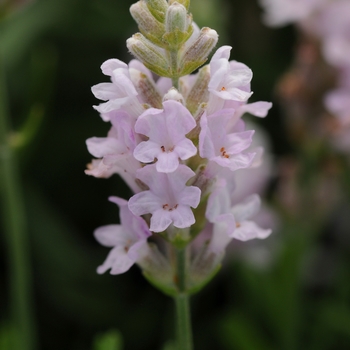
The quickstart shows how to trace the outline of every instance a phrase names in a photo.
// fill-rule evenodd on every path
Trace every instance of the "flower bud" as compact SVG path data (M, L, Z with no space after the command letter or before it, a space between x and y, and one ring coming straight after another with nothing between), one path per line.
M168 42L171 47L176 48L188 40L192 33L193 29L191 25L192 17L188 15L185 7L177 2L173 2L173 4L169 6L166 14L165 25L166 34L163 37L164 40Z
M218 39L218 35L216 31L207 27L203 27L197 39L193 41L187 49L182 55L179 66L181 68L180 73L180 77L191 73L203 64L204 64L208 56L217 43Z
M159 48L153 44L148 40L140 33L137 33L127 40L127 46L130 52L138 59L148 68L152 71L161 76L167 77L171 77L170 67L165 57L165 53L163 49Z
M169 0L169 5L172 5L175 1L182 5L188 10L190 5L190 0Z
M152 14L149 10L145 2L142 0L134 4L130 8L130 12L132 16L137 23L140 31L145 37L155 44L159 46L164 46L164 42L162 41L162 37L165 32L165 28L164 24L158 21Z
M163 23L165 20L165 16L168 6L168 4L166 0L143 0L146 2L147 6L154 17L159 21Z
M208 101L209 95L208 86L210 79L210 69L209 64L200 69L198 73L195 81L193 85L186 98L187 103L186 106L193 115L196 113L201 103Z
M163 102L169 100L173 100L178 102L184 105L184 98L182 94L178 92L178 91L176 88L172 87L164 96L163 98Z
M185 7L177 2L174 2L173 4L169 6L166 15L165 25L167 33L168 32L173 32L177 30L183 32L187 30L187 11Z
M162 99L160 94L157 88L154 83L147 75L140 71L132 68L128 71L130 72L130 77L142 101L151 107L162 109Z

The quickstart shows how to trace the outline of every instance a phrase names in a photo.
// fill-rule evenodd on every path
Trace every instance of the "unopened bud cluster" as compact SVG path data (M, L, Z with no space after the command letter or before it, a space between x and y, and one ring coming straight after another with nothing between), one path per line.
M100 274L110 269L112 274L124 273L135 263L141 267L145 276L154 284L168 294L176 294L179 290L175 276L174 258L169 249L157 249L159 240L177 250L182 250L189 246L185 288L188 293L196 291L209 281L219 268L227 245L235 238L242 241L267 237L272 231L258 227L250 218L259 210L260 198L255 194L240 202L235 196L235 172L255 166L260 149L256 150L251 147L254 130L247 130L241 118L245 112L264 118L272 104L265 102L246 103L251 95L250 84L253 74L247 66L236 61L229 61L231 47L225 46L218 48L209 64L203 67L195 74L190 74L205 62L217 42L218 36L214 30L207 28L199 30L188 13L189 1L141 0L131 7L131 12L141 31L127 41L128 48L137 59L127 64L117 59L109 59L101 65L102 73L110 77L111 82L98 84L92 87L94 95L105 102L93 107L100 113L103 120L112 124L107 137L94 137L87 140L88 151L95 157L85 172L91 176L107 178L114 174L121 176L135 194L127 201L116 196L109 199L120 207L120 224L100 227L95 232L96 238L101 244L113 248L104 263L97 269Z
M188 74L203 64L206 60L211 51L217 43L218 37L216 31L209 28L204 28L200 31L192 21L192 15L188 13L189 1L155 1L141 0L131 6L130 11L139 28L140 32L136 34L131 38L127 40L127 47L133 55L143 62L145 66L157 74L164 77L177 78Z

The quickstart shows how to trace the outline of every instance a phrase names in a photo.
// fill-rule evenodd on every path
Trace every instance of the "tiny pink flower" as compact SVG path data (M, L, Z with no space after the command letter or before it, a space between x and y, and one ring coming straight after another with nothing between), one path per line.
M134 155L136 159L144 163L150 163L157 159L156 165L157 171L167 173L175 172L179 165L179 158L185 160L193 156L197 153L197 149L191 141L184 136L196 126L196 122L190 113L181 103L171 100L163 102L164 110L161 110L152 108L145 111L138 119L135 125L136 132L149 137L149 139L138 144L134 151Z
M252 142L253 130L247 131L228 133L227 128L234 112L234 110L223 110L207 117L205 113L201 118L201 131L199 137L199 148L200 156L216 163L222 167L226 167L233 171L241 168L245 168L249 167L253 160L255 153L241 153L249 147Z
M86 174L98 177L102 177L106 178L111 176L112 174L117 173L123 178L134 192L139 192L139 188L135 182L136 170L140 168L141 164L133 157L133 151L136 145L140 140L138 135L134 133L134 120L129 114L123 111L112 112L111 120L112 126L106 138L102 138L94 137L87 140L86 142L89 152L94 156L102 159L98 160L94 160L86 172Z
M138 93L131 80L128 65L117 59L110 59L102 64L101 69L104 74L111 77L111 83L101 83L93 86L92 91L95 97L106 102L94 107L100 113L103 120L109 121L109 112L116 111L122 109L126 110L136 118L140 114L142 113L144 109L139 101L137 97Z
M210 94L208 105L208 113L211 114L214 112L223 108L225 101L230 100L243 102L248 100L252 93L250 91L250 82L252 78L252 71L244 64L234 61L230 62L228 61L230 54L231 46L224 46L219 48L213 56L210 63L210 72L211 78L208 87Z
M189 227L195 223L195 219L191 207L196 208L199 204L201 192L199 188L194 186L186 186L186 182L196 174L191 169L184 165L179 165L176 171L169 173L161 173L156 170L156 164L151 164L137 171L137 177L149 187L149 191L144 191L137 194L130 198L129 203L129 207L132 213L138 216L150 213L152 215L150 223L150 230L156 232L163 232L171 223L178 228L184 228Z
M127 201L117 197L110 197L109 200L119 205L120 211L120 216L121 224L117 225L109 225L100 227L95 230L94 235L97 241L104 246L113 248L102 265L98 267L97 271L100 275L110 269L110 274L120 274L129 270L132 265L140 259L147 243L147 239L151 234L145 221L141 218L133 215L128 208Z
M269 229L264 229L260 228L257 224L249 219L258 213L261 205L261 201L258 195L255 194L248 197L239 204L235 205L231 208L231 212L234 216L236 221L236 229L234 233L234 238L239 239L237 240L245 241L257 238L260 239L265 239L273 232Z
M220 179L211 195L210 195L206 212L206 216L209 222L213 223L213 234L210 245L212 251L216 253L222 252L233 238L238 240L245 241L257 238L262 239L268 237L271 233L271 229L262 229L254 222L247 219L249 219L258 213L261 204L260 197L255 194L246 198L241 202L233 206L231 203L231 196L227 188L227 183L224 179Z

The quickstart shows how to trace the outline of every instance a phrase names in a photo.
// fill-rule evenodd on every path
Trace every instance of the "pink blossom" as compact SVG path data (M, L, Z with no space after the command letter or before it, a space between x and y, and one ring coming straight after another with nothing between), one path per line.
M254 194L246 198L238 204L232 206L232 200L230 192L227 189L227 183L224 179L218 180L218 183L209 198L206 212L206 216L211 223L213 223L213 232L212 239L210 244L211 250L217 253L224 250L230 241L234 238L238 240L245 241L257 238L263 239L267 237L271 234L271 230L261 229L254 221L248 220L258 213L261 203L259 196Z
M230 100L243 102L248 100L252 93L250 91L250 82L252 78L252 72L245 64L234 61L230 62L228 61L230 54L231 46L224 46L219 48L213 56L210 63L210 81L208 87L210 94L208 105L208 115L223 108L225 101Z
M134 155L136 159L144 163L148 163L153 162L157 157L156 167L157 171L168 173L175 171L179 165L179 158L185 160L193 156L197 153L197 149L191 141L184 136L196 126L195 120L186 108L181 103L171 100L163 102L164 110L151 108L144 112L138 119L135 125L136 132L149 137L149 139L140 143L134 150Z
M228 168L232 171L242 168L249 167L253 160L255 153L243 153L251 144L254 131L252 130L249 131L235 132L228 133L227 128L234 112L234 110L221 110L212 115L207 117L205 112L201 118L201 131L199 137L199 148L200 156L216 163L222 167Z
M100 227L95 230L94 235L97 241L104 246L113 248L102 265L98 267L97 271L100 275L110 269L110 274L120 274L125 272L130 269L130 267L142 257L142 252L147 249L147 239L151 234L145 221L141 218L133 215L128 208L127 201L117 197L110 197L109 200L120 206L120 216L121 224L117 225L109 225Z
M195 175L191 169L184 165L179 165L176 171L169 173L163 173L157 172L155 163L138 170L137 177L150 188L148 191L144 191L137 194L130 198L129 203L129 207L133 214L140 216L148 213L152 214L150 225L150 230L156 232L163 232L172 222L175 227L182 228L189 227L196 222L193 213L190 207L195 208L199 205L201 192L199 188L194 186L186 186L186 182Z
M91 138L86 141L87 147L90 153L94 156L101 159L93 161L86 172L86 174L98 177L102 177L106 178L111 176L112 174L117 173L123 178L134 192L139 192L139 188L135 182L136 170L140 168L141 164L132 156L136 145L141 140L134 130L134 120L130 115L122 111L117 112L113 112L113 116L111 117L112 127L106 137L102 138L95 137Z
M101 69L104 74L111 77L111 83L101 83L93 86L92 91L96 98L106 101L108 101L97 106L93 107L101 113L102 120L109 121L109 112L119 110L123 108L136 118L142 113L144 109L138 99L138 93L131 80L128 65L117 59L110 59L102 64Z

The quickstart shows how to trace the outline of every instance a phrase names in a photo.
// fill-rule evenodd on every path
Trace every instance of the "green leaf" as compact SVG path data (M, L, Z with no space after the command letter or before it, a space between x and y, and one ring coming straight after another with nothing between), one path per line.
M274 348L268 342L264 334L256 323L246 315L237 313L231 315L222 323L221 328L221 333L224 344L227 344L227 349L246 350L270 350Z
M0 350L7 350L12 349L13 345L14 345L14 341L16 337L16 332L14 328L7 324L4 324L0 326Z
M122 345L122 336L120 332L116 330L112 330L103 334L96 336L94 344L94 350L122 350L123 346Z

